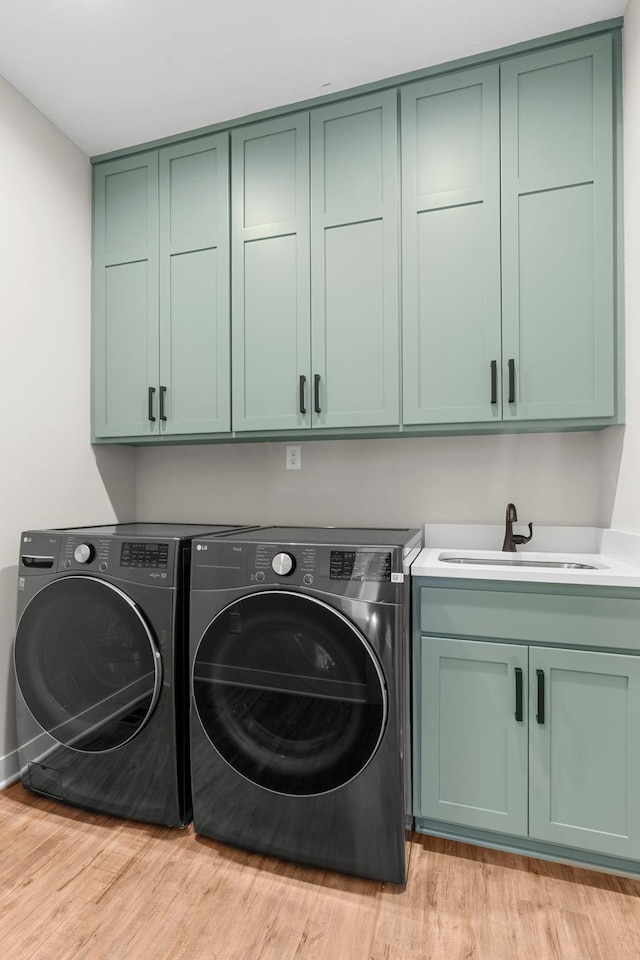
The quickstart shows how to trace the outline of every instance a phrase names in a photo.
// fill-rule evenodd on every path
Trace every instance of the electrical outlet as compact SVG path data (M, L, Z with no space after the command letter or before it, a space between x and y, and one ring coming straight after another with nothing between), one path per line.
M301 445L286 445L286 470L301 470Z

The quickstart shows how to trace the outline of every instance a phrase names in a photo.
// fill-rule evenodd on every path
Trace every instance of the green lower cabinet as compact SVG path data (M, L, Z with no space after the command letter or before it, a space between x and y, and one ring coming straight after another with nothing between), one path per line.
M420 712L418 727L420 741L419 816L456 822L477 828L522 835L527 833L527 723L514 717L516 681L520 685L527 668L527 650L523 646L441 638L421 637L422 652L418 703Z
M421 636L415 694L415 817L497 833L626 860L640 860L640 693L640 657L605 652Z
M529 652L530 745L529 760L529 834L532 838L640 861L640 671L640 657L597 652L530 647Z

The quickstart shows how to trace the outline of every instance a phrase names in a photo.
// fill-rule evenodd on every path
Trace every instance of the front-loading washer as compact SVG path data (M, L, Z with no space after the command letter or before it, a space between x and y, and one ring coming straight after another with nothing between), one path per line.
M191 769L195 832L253 851L319 867L399 883L405 882L407 867L406 842L411 825L411 761L409 691L409 566L423 544L419 530L272 527L194 541L190 600L191 718Z
M191 819L188 737L188 690L186 652L188 633L188 590L192 538L237 530L239 526L133 523L55 530L25 531L20 538L17 625L14 648L18 748L21 782L28 790L86 809L159 824L182 826Z

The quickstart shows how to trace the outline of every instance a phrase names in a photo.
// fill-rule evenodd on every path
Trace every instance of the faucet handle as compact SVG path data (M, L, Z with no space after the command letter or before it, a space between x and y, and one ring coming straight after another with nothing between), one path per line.
M529 537L521 534L513 534L512 539L513 543L520 545L528 543L532 538L533 528L533 524L529 522L528 526L529 530Z

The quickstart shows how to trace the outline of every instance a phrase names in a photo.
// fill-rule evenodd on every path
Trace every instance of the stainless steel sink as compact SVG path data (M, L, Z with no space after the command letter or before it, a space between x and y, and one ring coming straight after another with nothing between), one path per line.
M591 564L570 561L536 560L518 556L509 557L491 558L460 556L448 556L440 555L439 560L443 562L470 565L488 565L493 566L498 565L512 567L526 567L543 568L595 570L599 568Z

